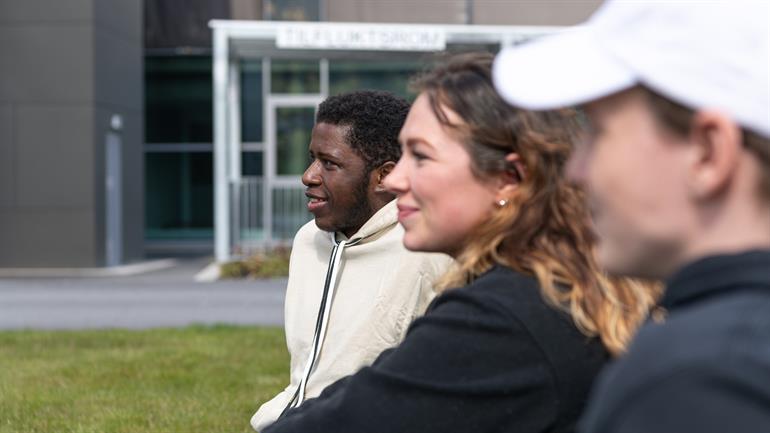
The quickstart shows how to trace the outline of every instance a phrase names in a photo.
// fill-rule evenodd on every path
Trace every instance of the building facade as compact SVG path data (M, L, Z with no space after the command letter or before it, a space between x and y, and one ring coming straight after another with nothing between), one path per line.
M149 46L146 52L147 128L146 160L148 169L147 184L147 244L150 251L193 249L211 252L214 222L213 159L213 93L211 89L211 39L204 40L200 32L188 31L190 45ZM328 59L325 81L318 56L287 52L271 58L269 64L254 56L242 60L239 66L241 173L246 178L236 195L248 195L264 186L260 179L267 175L282 179L286 185L267 205L290 210L274 217L272 231L285 239L301 221L296 214L296 194L287 185L304 170L306 149L313 116L312 95L333 94L358 88L385 89L410 98L407 88L408 78L423 68L426 62L413 56L401 58ZM386 23L407 23L548 26L569 25L584 21L601 1L397 0L285 0L279 1L231 0L219 4L219 9L207 11L212 19ZM262 235L254 226L265 225L260 212L250 211L248 203L233 211L244 226L242 237L259 239ZM274 173L267 174L264 147L273 130L280 143ZM184 120L172 128L157 131L153 126L153 118L169 127L167 116L155 116L150 113L161 108ZM281 105L276 95L308 96L308 104L300 107L295 103ZM174 94L185 95L185 99L164 98L169 82L178 87ZM280 105L266 113L267 97ZM469 46L464 48L496 50L496 46ZM150 2L157 8L172 0ZM174 202L166 200L167 194L176 197ZM198 23L206 20L198 13ZM247 200L252 204L261 199Z
M141 3L133 0L32 0L28 1L0 0L0 167L0 267L100 267L138 260L144 257L143 96L143 43Z
M0 267L100 267L136 261L148 256L214 252L214 123L212 19L282 21L560 26L580 23L599 6L598 0L146 0L0 0L0 153ZM258 179L265 176L265 134L272 133L281 144L274 161L276 175L296 178L304 170L309 133L313 122L314 106L277 105L265 113L266 95L325 95L362 88L389 90L409 98L407 79L426 65L423 59L331 58L324 64L317 56L274 55L267 64L262 58L243 58L238 65L240 134L239 171L245 178ZM287 237L298 220L275 227Z

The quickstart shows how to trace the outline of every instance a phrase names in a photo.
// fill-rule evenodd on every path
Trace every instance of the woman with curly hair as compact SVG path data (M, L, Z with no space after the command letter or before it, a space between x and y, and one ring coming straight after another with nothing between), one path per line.
M509 107L494 91L490 74L492 55L468 54L452 57L414 82L418 94L399 137L404 153L384 184L398 196L399 221L405 229L404 244L410 250L448 253L458 264L443 280L444 293L433 302L425 316L414 321L401 345L383 353L373 365L333 384L316 399L307 402L266 429L266 433L285 432L572 432L595 376L611 355L621 353L638 324L645 318L657 295L652 287L627 280L612 280L599 271L594 258L594 239L582 193L561 176L579 130L574 111L533 113Z

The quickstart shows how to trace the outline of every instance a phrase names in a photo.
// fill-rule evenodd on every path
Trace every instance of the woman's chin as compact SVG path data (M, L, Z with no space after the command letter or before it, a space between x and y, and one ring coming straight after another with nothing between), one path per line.
M413 234L406 232L403 239L403 244L405 248L411 251L427 251L425 248L425 243L418 237Z
M405 248L411 251L418 252L445 253L445 250L441 248L440 242L438 242L411 234L407 232L403 239L403 244Z

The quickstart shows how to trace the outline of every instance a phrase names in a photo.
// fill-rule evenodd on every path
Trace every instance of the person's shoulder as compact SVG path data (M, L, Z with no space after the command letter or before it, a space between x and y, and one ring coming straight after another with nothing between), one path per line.
M755 356L765 342L770 341L770 317L767 313L770 309L770 294L758 292L743 292L714 297L674 311L657 320L649 320L638 332L619 366L623 370L618 373L625 375L635 371L634 376L641 376L639 387L658 377L665 377L674 372L694 366L721 365L730 358L750 358Z
M584 352L599 364L604 363L606 354L598 339L586 336L578 329L569 313L553 305L546 300L537 278L517 271L505 266L497 265L465 287L448 291L448 301L453 298L475 306L480 313L495 316L520 329L524 329L541 347L552 363L561 365L565 359L564 355L571 351L575 354ZM572 368L565 364L565 368Z
M295 235L295 242L299 239L303 239L307 238L312 237L316 234L322 231L316 226L315 220L311 219L311 220L302 225L299 229Z
M497 265L477 278L467 286L460 290L468 295L491 300L506 306L513 311L531 308L549 308L544 301L537 279L502 265Z
M319 243L319 241L330 244L331 234L318 228L313 219L304 224L296 233L293 242L293 248L301 247L305 247Z
M742 292L709 298L672 311L668 316L656 315L640 328L626 353L605 370L594 394L594 401L585 418L587 425L612 425L630 417L642 418L651 411L650 407L664 407L671 411L679 411L682 406L693 402L716 402L724 410L733 410L738 406L751 407L749 400L762 396L770 399L770 382L764 380L770 371L770 347L766 344L770 339L770 294L757 292ZM599 427L596 431L612 431Z
M434 303L433 309L451 312L463 311L467 314L479 314L488 318L507 322L520 320L521 311L528 308L534 303L539 308L544 304L540 296L539 287L536 280L504 266L495 266L465 286L445 290Z

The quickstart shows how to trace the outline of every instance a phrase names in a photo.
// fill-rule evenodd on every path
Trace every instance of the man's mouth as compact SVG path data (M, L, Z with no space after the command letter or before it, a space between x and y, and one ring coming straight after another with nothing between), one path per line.
M308 198L307 208L309 212L314 213L326 206L327 202L326 198L307 193L305 194Z

